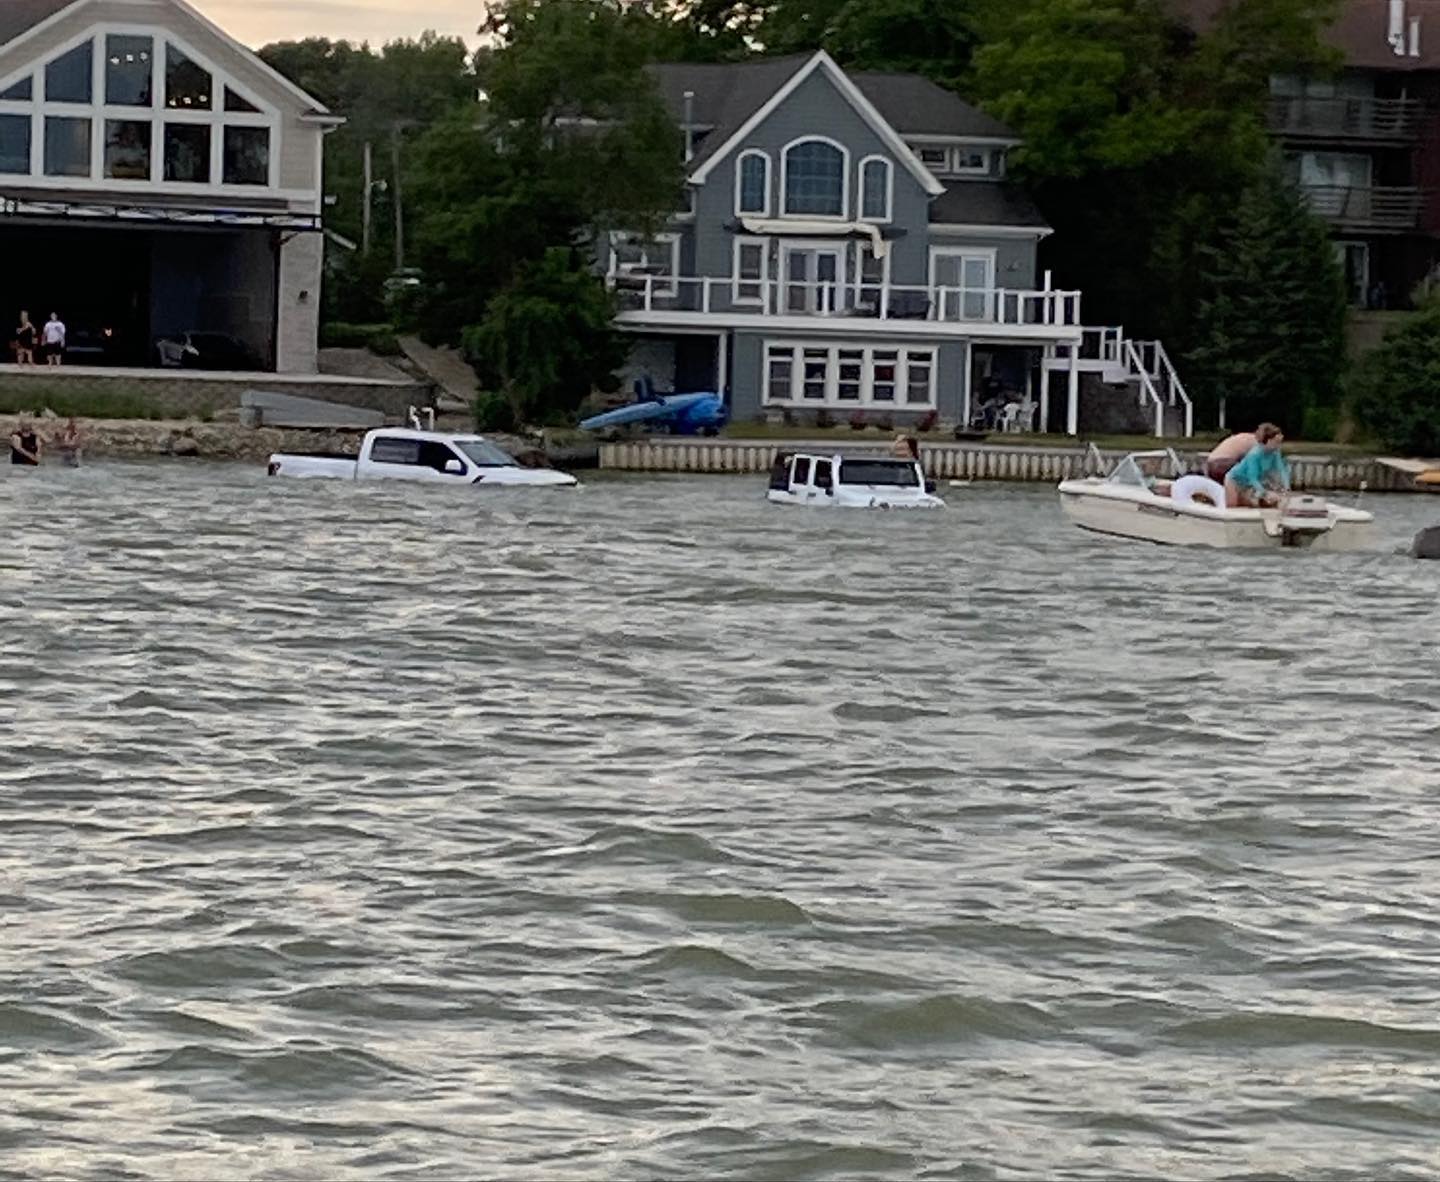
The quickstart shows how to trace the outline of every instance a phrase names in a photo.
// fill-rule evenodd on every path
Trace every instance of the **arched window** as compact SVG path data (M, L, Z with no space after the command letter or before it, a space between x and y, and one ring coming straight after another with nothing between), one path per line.
M847 156L843 149L825 140L808 139L789 146L784 155L784 212L789 215L806 215L830 217L843 217L845 212Z
M872 156L861 163L861 218L865 220L889 221L891 217L891 165L887 159Z
M769 157L763 152L751 150L741 154L738 161L736 203L736 214L765 215L769 214L770 164Z

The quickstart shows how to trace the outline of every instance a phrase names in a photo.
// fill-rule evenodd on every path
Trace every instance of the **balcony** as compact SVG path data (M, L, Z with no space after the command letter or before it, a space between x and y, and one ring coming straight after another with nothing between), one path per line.
M1271 96L1268 121L1271 132L1288 137L1334 140L1359 140L1389 143L1414 141L1420 134L1422 107L1416 99L1328 98Z
M1360 187L1303 185L1300 190L1314 212L1338 229L1384 233L1408 232L1417 229L1426 194L1416 187Z
M723 277L680 277L631 271L607 276L607 283L616 294L620 324L739 327L748 321L804 319L818 327L842 321L857 329L857 321L886 324L898 332L918 332L941 325L961 336L967 330L1013 329L1020 335L1045 335L1045 329L1076 330L1080 329L1080 291L897 285L861 282L760 280ZM1074 332L1062 331L1067 340Z

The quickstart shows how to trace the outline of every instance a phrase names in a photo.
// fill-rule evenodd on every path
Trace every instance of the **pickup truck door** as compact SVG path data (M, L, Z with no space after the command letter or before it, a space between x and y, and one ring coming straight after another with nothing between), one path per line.
M378 436L372 440L370 452L360 475L372 478L427 482L465 483L471 479L468 463L447 443L441 440Z

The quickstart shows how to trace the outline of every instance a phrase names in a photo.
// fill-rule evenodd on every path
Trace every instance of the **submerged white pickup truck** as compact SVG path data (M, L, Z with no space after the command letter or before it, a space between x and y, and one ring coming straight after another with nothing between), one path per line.
M381 479L456 484L550 486L575 486L577 478L553 469L524 467L498 446L479 435L452 434L408 428L380 428L365 434L358 456L333 453L273 453L269 459L268 471L271 476L357 480Z

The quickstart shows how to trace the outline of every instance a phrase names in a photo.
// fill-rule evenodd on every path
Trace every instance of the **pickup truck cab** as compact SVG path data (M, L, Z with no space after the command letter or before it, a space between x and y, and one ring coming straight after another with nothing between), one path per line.
M578 483L574 476L551 469L524 467L502 449L480 435L452 434L408 428L379 428L365 434L358 456L332 453L274 453L269 457L268 473L273 476L354 480L388 479L431 483L483 485L573 486Z

